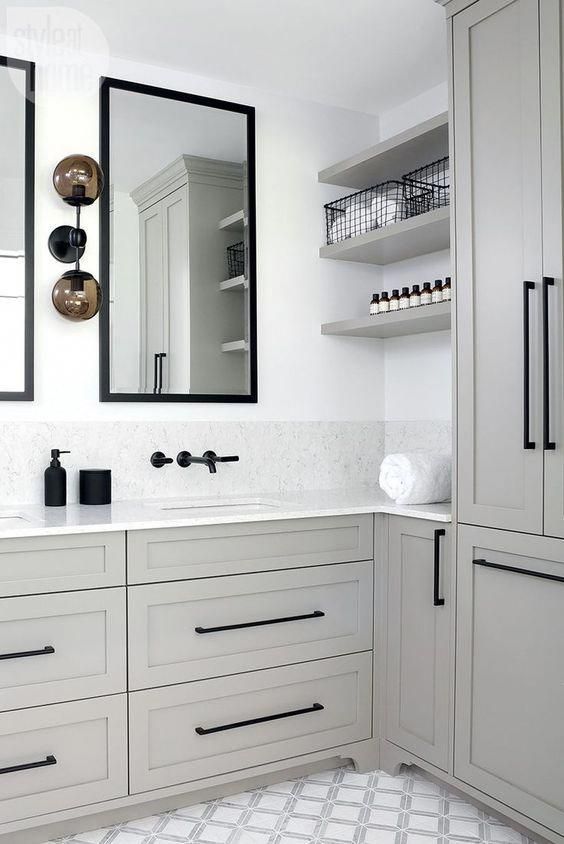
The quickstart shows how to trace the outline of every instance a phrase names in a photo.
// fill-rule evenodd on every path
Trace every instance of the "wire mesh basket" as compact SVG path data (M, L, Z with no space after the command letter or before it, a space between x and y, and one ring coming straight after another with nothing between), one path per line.
M417 196L422 189L430 189L431 196L430 210L448 206L450 202L450 174L449 157L447 156L436 161L405 174L402 178L405 184L405 194L408 211L412 202L417 203Z
M431 209L432 189L424 185L410 185L408 201L406 201L405 182L389 181L373 187L365 189L331 202L325 205L326 221L326 236L327 244L333 244L400 221L416 214L423 213Z
M228 278L232 279L245 274L245 270L244 241L242 241L227 247L227 256Z

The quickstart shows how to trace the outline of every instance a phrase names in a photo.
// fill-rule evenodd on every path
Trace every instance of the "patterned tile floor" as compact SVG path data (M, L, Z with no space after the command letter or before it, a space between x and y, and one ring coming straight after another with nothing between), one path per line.
M192 841L201 844L483 844L530 844L528 839L457 796L408 769L400 776L393 778L381 772L358 774L350 769L340 769L274 785L218 800L59 840L68 844L187 844Z

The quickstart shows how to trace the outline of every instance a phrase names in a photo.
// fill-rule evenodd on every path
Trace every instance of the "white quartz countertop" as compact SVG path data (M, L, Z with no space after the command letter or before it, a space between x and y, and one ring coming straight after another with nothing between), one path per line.
M229 497L118 501L105 506L91 506L72 504L62 507L25 506L0 507L0 538L16 538L49 535L180 527L328 516L349 515L364 513L384 513L445 522L451 521L451 503L423 505L397 505L380 491L338 490L278 494L240 495Z

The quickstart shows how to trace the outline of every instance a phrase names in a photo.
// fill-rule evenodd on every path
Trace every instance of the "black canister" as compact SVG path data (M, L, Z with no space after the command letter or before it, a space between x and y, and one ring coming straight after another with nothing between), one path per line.
M111 503L111 470L107 469L84 469L79 471L79 498L80 504L91 505L103 505Z

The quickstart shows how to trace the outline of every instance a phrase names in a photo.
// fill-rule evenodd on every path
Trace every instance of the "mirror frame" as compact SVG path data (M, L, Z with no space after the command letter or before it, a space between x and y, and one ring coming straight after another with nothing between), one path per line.
M25 118L24 171L24 248L25 254L24 265L25 269L24 292L25 297L24 320L24 389L20 391L0 391L0 401L34 401L34 235L35 169L35 63L0 55L0 67L12 68L25 71Z
M100 81L100 162L105 178L105 186L100 199L100 280L103 296L99 330L100 402L189 402L212 403L258 403L257 326L256 281L256 216L255 141L255 107L108 77L102 77ZM109 306L110 272L110 94L112 89L116 89L174 100L239 113L246 116L247 135L249 257L249 376L250 392L243 394L190 394L114 393L110 391L110 311Z

